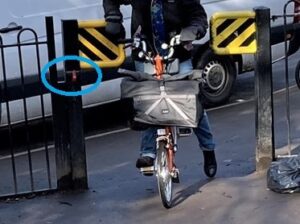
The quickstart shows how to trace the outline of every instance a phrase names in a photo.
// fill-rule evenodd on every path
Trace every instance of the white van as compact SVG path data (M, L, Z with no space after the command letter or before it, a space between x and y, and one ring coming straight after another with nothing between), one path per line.
M22 92L19 63L20 64L17 47L9 48L1 48L1 45L15 44L17 41L17 36L20 28L31 28L37 33L39 41L45 41L46 34L45 25L45 16L53 16L56 46L56 56L62 56L61 20L68 19L86 20L103 18L104 14L101 0L53 0L49 1L33 0L20 1L14 0L4 0L0 8L0 50L3 49L0 54L0 89L3 94L4 84L4 71L7 80L8 90L10 94L10 118L12 123L16 123L24 121L24 110L23 101L19 99ZM217 104L226 100L230 95L237 74L253 69L254 59L254 55L217 56L209 49L209 33L202 40L195 43L195 50L194 63L195 67L201 67L205 70L209 85L205 89L205 95L207 102ZM23 89L28 97L26 100L28 117L32 120L41 116L40 99L33 94L38 86L36 75L38 70L35 55L36 48L32 47L22 47L22 61L25 78L25 82L28 88ZM285 0L242 0L200 0L206 10L209 18L213 13L218 11L251 10L257 6L265 6L270 8L272 15L282 14ZM120 79L110 73L113 71L107 71L109 74L104 74L105 77L114 77L114 79L104 81L97 90L83 97L84 108L110 102L115 101L120 99ZM274 31L273 36L281 37L275 41L279 43L273 46L273 61L283 56L283 19L272 21L272 27ZM128 37L130 34L130 24L131 10L130 6L122 6L121 9L123 13L124 23ZM2 110L0 127L7 124L7 115L6 104L2 102L1 106ZM21 39L21 43L34 41L34 37L30 31L22 32ZM48 61L46 47L41 47L40 52L41 66L45 65ZM50 96L46 93L45 97L46 114L51 114ZM291 4L288 10L292 14L295 5ZM289 21L294 20L291 17ZM63 66L59 65L59 69Z

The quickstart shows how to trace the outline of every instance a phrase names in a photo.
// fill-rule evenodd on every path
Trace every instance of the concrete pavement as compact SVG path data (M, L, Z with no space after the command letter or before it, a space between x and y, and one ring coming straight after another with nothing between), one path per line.
M290 194L283 195L267 190L265 174L255 174L255 110L253 100L243 103L213 110L208 112L218 147L217 154L219 168L216 178L210 180L206 178L203 172L202 154L199 150L195 136L180 139L178 153L176 157L178 166L181 172L181 184L175 185L174 200L174 207L167 211L162 205L158 193L155 177L145 177L139 174L134 166L138 152L140 132L127 131L98 138L92 138L87 141L88 169L90 190L84 192L58 193L31 199L21 199L17 201L0 202L0 224L17 223L27 224L44 223L57 223L61 224L76 223L154 223L165 223L238 224L244 223L255 224L280 224L285 223L290 224L299 223L300 215L298 211L300 204L300 194ZM274 95L275 143L277 153L284 154L287 148L287 130L285 112L285 92L280 92ZM292 147L295 151L299 151L300 139L300 91L293 87L290 92L291 106L291 127Z

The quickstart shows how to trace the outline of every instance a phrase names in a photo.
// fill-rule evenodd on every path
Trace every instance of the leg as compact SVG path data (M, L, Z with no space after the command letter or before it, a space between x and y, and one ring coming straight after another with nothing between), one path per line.
M205 173L208 177L212 177L215 176L217 169L217 165L214 151L215 147L215 145L209 123L208 117L206 112L204 110L203 116L199 122L198 127L194 129L194 133L195 133L198 139L201 150L202 149L204 157L204 169ZM191 61L192 60L188 60L183 62L180 64L180 73L184 73L192 70L193 69Z
M203 116L199 122L198 127L194 128L194 132L198 139L200 148L202 149L204 157L204 169L205 173L208 177L212 177L215 176L217 169L217 165L214 151L215 147L215 145L211 131L207 114L204 110Z
M151 127L146 130L142 132L142 139L141 143L140 156L136 162L136 166L137 168L153 166L155 157L156 157L156 143L155 138L156 140L157 129L153 127Z
M136 167L139 168L143 167L152 166L155 158L156 156L156 143L155 141L156 137L157 129L153 127L152 127L142 132L142 138L140 152L140 157L136 162ZM135 62L135 67L137 71L144 71L144 65L142 62L136 61Z
M156 156L156 144L155 140L157 135L157 129L153 127L151 127L146 130L142 132L141 153L140 151L140 155L143 156L148 156L152 158L155 158Z
M204 151L212 151L215 149L215 145L209 123L208 117L206 112L205 110L201 119L198 124L198 128L194 128L194 132L198 139L200 148Z

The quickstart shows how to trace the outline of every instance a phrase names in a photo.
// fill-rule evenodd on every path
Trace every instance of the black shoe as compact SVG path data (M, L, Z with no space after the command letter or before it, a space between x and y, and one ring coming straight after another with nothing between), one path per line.
M209 177L214 177L217 171L217 164L214 151L203 151L204 159L204 170L205 174Z
M146 156L145 157L141 157L137 159L136 163L136 167L139 168L153 166L154 164L154 159L152 157Z

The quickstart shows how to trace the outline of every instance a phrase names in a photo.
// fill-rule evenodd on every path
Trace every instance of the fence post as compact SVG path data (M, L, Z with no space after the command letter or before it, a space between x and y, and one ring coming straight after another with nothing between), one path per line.
M255 117L256 119L256 169L259 173L259 171L265 171L269 166L275 157L274 144L274 135L273 112L273 96L272 71L271 56L270 33L270 9L265 7L254 8L256 15L257 35L256 33L258 51L255 55L255 87L256 109Z
M81 96L75 97L69 97L51 93L53 120L56 164L57 182L57 186L58 190L84 189L88 188L86 164L85 143L83 131L82 110L82 101ZM62 77L58 77L56 64L49 68L50 74L50 81L51 85L58 89L66 91L76 91L81 89L79 73L79 61L65 61L65 76L63 81L59 81ZM72 20L68 21L63 21L62 25L64 48L64 55L78 55L77 40L78 36L76 20ZM46 18L47 30L48 54L49 62L56 58L55 52L53 22L52 18Z
M87 172L86 159L85 142L83 130L82 96L74 96L72 97L68 97L67 104L68 112L69 132L71 165L72 177L72 189L87 189L88 187ZM65 56L70 55L78 55L78 25L77 20L66 20L62 21L63 43L63 50ZM65 63L65 68L66 86L67 90L72 92L81 90L80 79L80 62L75 60L72 61L68 60Z

